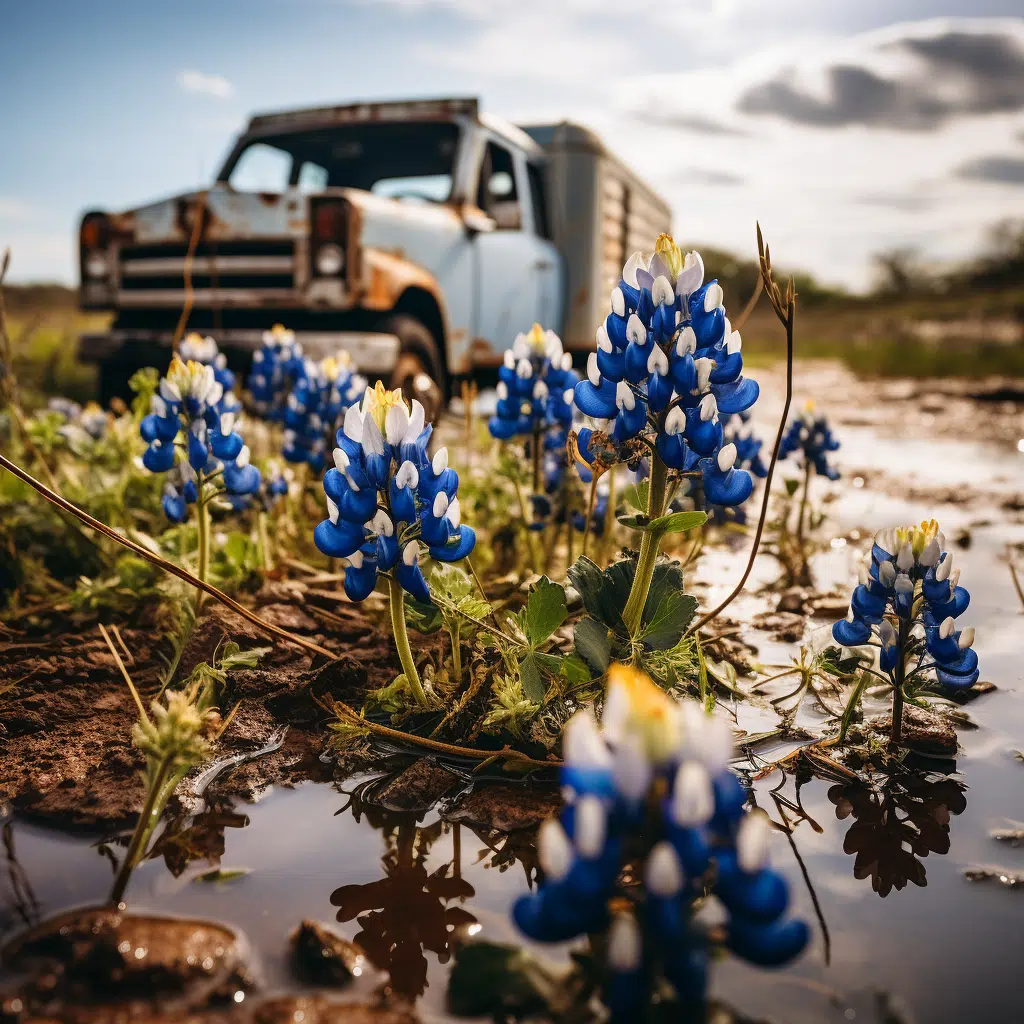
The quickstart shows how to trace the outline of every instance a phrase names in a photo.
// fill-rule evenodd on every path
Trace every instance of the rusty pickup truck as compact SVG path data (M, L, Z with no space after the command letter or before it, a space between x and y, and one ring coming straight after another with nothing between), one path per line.
M279 321L295 331L306 352L315 357L346 349L364 374L408 384L427 375L443 396L456 378L493 373L514 337L536 321L559 332L568 350L583 356L607 310L608 296L628 255L671 227L669 206L605 148L593 132L571 122L517 127L481 112L473 98L355 104L257 115L237 140L212 186L120 213L92 211L82 217L79 237L80 307L113 313L110 329L80 337L79 357L99 364L102 399L124 392L129 375L141 366L165 364L174 337L186 327L214 335L232 363L243 369L266 329Z

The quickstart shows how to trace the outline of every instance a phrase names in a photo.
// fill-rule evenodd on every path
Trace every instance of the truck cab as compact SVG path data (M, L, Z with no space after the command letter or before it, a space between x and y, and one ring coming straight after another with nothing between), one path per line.
M515 336L537 321L563 334L576 320L587 326L566 339L568 349L587 349L604 311L590 317L602 274L610 289L636 232L642 247L668 226L668 207L637 181L655 215L632 230L630 205L619 200L616 244L608 247L608 189L596 173L603 162L629 176L590 133L577 126L538 126L527 131L480 112L475 99L358 104L254 115L210 187L121 213L90 212L83 217L80 233L81 306L114 313L110 330L81 337L80 357L99 363L102 398L123 392L128 377L140 366L162 364L185 328L213 335L232 363L243 369L266 329L279 322L292 329L308 354L316 358L346 349L364 375L446 394L453 378L495 370Z

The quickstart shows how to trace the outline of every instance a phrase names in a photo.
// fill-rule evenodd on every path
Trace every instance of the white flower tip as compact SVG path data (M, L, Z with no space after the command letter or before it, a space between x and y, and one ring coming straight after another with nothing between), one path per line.
M332 524L337 525L340 513L338 506L332 499L328 497L327 500L328 515Z
M594 859L600 854L604 846L606 830L606 813L600 799L592 795L586 795L580 799L575 808L575 825L574 829L575 845L581 856L587 859Z
M432 513L434 517L439 519L444 516L448 509L449 501L447 494L443 491L438 491L433 501L432 508Z
M607 955L608 968L617 973L632 973L640 968L642 956L642 941L639 927L634 917L630 914L617 914L613 920L608 932Z
M624 317L626 311L625 298L620 287L616 286L611 293L611 305L613 313L619 317Z
M767 865L770 827L769 819L763 812L753 811L746 816L739 827L736 840L737 862L742 871L749 873L755 873Z
M933 538L922 552L918 560L921 565L925 567L931 567L937 564L941 551L937 539Z
M448 451L446 447L441 447L435 453L431 462L431 467L435 476L439 476L448 468L449 460Z
M507 386L504 381L499 381L496 388L497 398L502 401L507 400L509 395Z
M617 407L631 412L635 406L635 397L628 384L624 381L619 381L616 386L615 402Z
M533 368L531 363L528 359L524 358L519 360L516 369L517 376L523 379L529 379L533 374Z
M681 406L673 406L666 415L664 427L667 435L674 436L684 432L686 424L685 414Z
M671 809L671 815L674 822L681 827L693 827L705 824L713 816L715 803L711 779L705 767L697 761L687 760L680 765L674 781Z
M632 287L639 287L639 283L637 273L638 269L647 269L647 263L641 251L635 251L630 256L624 266L622 272L622 280ZM620 289L616 288L616 290L621 292Z
M742 349L742 340L740 331L734 330L728 336L728 341L726 346L726 350L729 355L739 353Z
M718 453L717 461L719 469L723 472L726 472L734 466L737 456L737 449L735 444L730 443L723 446Z
M892 586L896 577L896 571L895 567L891 561L885 561L880 564L878 573L880 582L887 588Z
M596 342L598 349L607 353L613 352L613 346L606 329L604 322L597 328L596 335Z
M557 819L549 818L542 823L538 831L537 843L538 849L538 859L546 878L552 881L557 881L565 877L571 866L573 858L572 846L563 828Z
M652 299L656 305L669 305L673 303L675 299L675 291L672 284L666 276L658 276L655 280L652 287Z
M656 896L666 898L674 896L680 892L683 886L684 878L682 867L678 855L670 842L662 840L653 847L647 861L645 872L645 881L648 890Z
M516 358L511 349L505 351L503 358L504 365L507 369L514 370L516 365Z
M945 557L937 566L935 572L935 576L938 581L945 581L950 577L953 567L953 556L951 552L947 552Z
M648 372L652 374L657 374L661 376L667 376L669 369L669 365L667 357L662 349L658 345L654 345L648 358L647 363Z
M405 565L411 567L417 563L420 553L420 543L416 540L410 540L405 545L402 552L402 560Z
M247 445L243 445L235 461L237 466L244 467L250 463L251 455L250 449Z
M909 571L915 565L915 560L910 543L904 543L898 553L896 561L897 567L904 572Z
M696 351L697 345L697 340L695 332L691 326L686 326L680 333L676 346L677 354L682 357L688 354L692 355Z
M563 752L567 763L584 767L609 767L611 763L611 756L599 730L593 714L587 711L579 711L567 722L563 730Z
M945 639L949 637L955 630L955 622L952 616L949 616L940 624L939 631L940 638Z
M699 411L700 419L704 422L712 421L716 418L718 413L717 402L714 395L710 393L703 397L699 405Z
M458 527L461 522L461 508L457 497L449 503L445 516L454 527Z
M711 284L705 292L704 303L704 310L709 313L722 305L724 300L724 295L723 288L716 282Z
M961 650L965 650L972 647L975 641L976 632L975 627L967 627L962 630L958 641L958 645Z
M643 747L642 739L629 733L619 743L613 755L612 772L616 789L628 801L637 802L647 794L652 776L652 768Z
M626 336L629 341L642 346L646 344L647 338L647 330L639 316L635 313L629 315L626 330Z
M597 353L591 352L588 357L587 368L587 378L594 387L599 387L602 379L597 359Z

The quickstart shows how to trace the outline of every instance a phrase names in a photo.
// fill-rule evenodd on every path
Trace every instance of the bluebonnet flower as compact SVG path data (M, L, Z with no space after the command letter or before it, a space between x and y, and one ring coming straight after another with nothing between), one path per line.
M454 562L470 554L475 544L475 531L461 524L458 496L458 475L448 465L447 448L439 448L432 458L426 453L432 427L424 423L424 410L418 400L407 406L400 390L388 391L380 381L375 388L367 388L362 402L347 409L343 426L338 432L334 460L323 481L330 516L317 526L313 537L318 548L329 556L347 558L344 589L352 601L362 601L374 590L379 572L392 572L404 590L419 600L427 601L431 598L418 561L424 544L432 558Z
M70 438L78 431L82 431L94 441L102 439L108 424L108 415L96 402L90 402L83 408L72 400L61 397L53 397L48 400L47 409L63 417L64 423L59 431Z
M535 323L528 334L518 334L510 350L506 351L503 364L499 370L498 399L496 410L488 425L493 437L504 440L546 432L553 429L555 436L545 439L548 450L564 448L566 435L573 418L572 389L580 379L572 368L572 356L565 352L557 334Z
M683 472L701 471L709 502L736 505L747 499L753 485L748 473L735 467L733 454L719 458L725 443L720 416L743 412L758 399L757 382L743 377L740 332L733 331L722 304L723 292L717 282L703 283L704 268L699 254L692 252L684 256L669 236L660 235L651 258L636 252L624 266L622 278L611 297L612 310L597 332L597 349L589 357L586 379L574 387L574 403L586 415L608 422L611 440L623 447L643 433L655 441L658 454L668 468ZM625 446L623 459L630 462L637 454Z
M218 404L220 413L229 412L238 413L241 409L241 404L234 391L236 381L234 373L228 368L226 355L221 353L215 339L209 336L204 337L196 332L191 332L181 342L178 354L183 363L194 362L213 367L214 378L223 388L222 398Z
M957 629L955 621L968 608L970 597L968 591L959 585L959 570L953 570L953 554L945 550L945 539L933 519L917 527L891 528L880 532L874 540L868 569L863 571L860 584L854 589L848 617L832 626L833 637L842 647L857 647L870 644L878 648L879 668L888 675L894 688L908 687L911 694L932 678L943 688L962 690L970 687L979 679L978 657L973 648L975 633L974 628Z
M729 419L725 426L724 434L726 443L735 444L737 451L736 465L761 479L766 477L768 471L762 457L763 441L754 434L752 429L745 425L748 417L738 414Z
M346 352L338 356L325 358L319 364L309 358L303 361L301 370L287 398L282 417L286 428L283 440L282 455L288 461L294 463L306 463L318 472L324 467L327 448L327 435L336 429L341 414L361 398L366 386L365 380L353 371L351 359Z
M545 879L537 891L519 898L512 911L516 923L527 936L538 941L564 941L610 928L607 957L610 974L604 996L614 1021L642 1019L658 975L670 981L689 1019L702 1019L710 939L690 916L692 902L710 889L728 910L727 944L735 954L760 965L780 965L800 954L810 935L805 922L785 919L789 893L785 880L767 866L769 822L762 813L745 813L745 791L726 766L734 753L728 723L708 717L693 701L677 705L642 672L613 665L600 728L589 711L579 712L564 728L562 783L568 804L559 817L544 822L538 836L538 852ZM637 890L619 880L626 864L642 882ZM613 912L613 905L634 904L632 913Z
M816 415L814 402L807 402L801 413L794 418L784 434L779 451L779 460L788 458L791 454L799 453L808 472L813 468L815 473L833 481L838 479L840 475L837 469L828 462L828 454L839 449L840 445L833 433L826 417Z
M266 419L275 420L283 418L286 400L296 380L302 375L304 362L301 344L296 342L294 332L285 328L280 324L275 324L270 330L263 333L261 348L254 352L251 369L246 383L255 409Z
M187 516L188 506L197 501L206 478L218 472L227 496L250 495L260 487L260 473L250 462L249 451L239 433L235 432L236 418L235 413L219 411L224 388L215 378L214 367L193 361L186 364L176 355L151 402L151 412L140 423L140 433L148 446L142 458L143 465L153 473L167 473L178 468L166 481L163 508L169 519L181 523Z

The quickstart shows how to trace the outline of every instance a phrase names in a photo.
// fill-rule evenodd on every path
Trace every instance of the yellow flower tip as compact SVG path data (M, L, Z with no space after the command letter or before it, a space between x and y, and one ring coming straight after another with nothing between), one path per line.
M684 257L679 247L670 234L662 233L657 238L655 244L655 252L668 266L676 277L682 271L684 263Z
M540 323L535 322L532 326L526 337L529 345L535 352L544 352L547 341L546 332Z
M373 388L367 387L364 397L364 413L368 413L373 419L379 429L383 434L388 410L394 406L402 404L409 408L400 389L388 390L382 381L378 380Z
M618 689L625 694L628 711L626 718L626 728L640 736L648 754L654 761L662 760L671 755L678 743L678 718L675 703L645 672L630 666L614 663L608 670L608 692Z
M814 399L807 399L804 404L804 412L809 415L814 416L816 409L816 404Z

